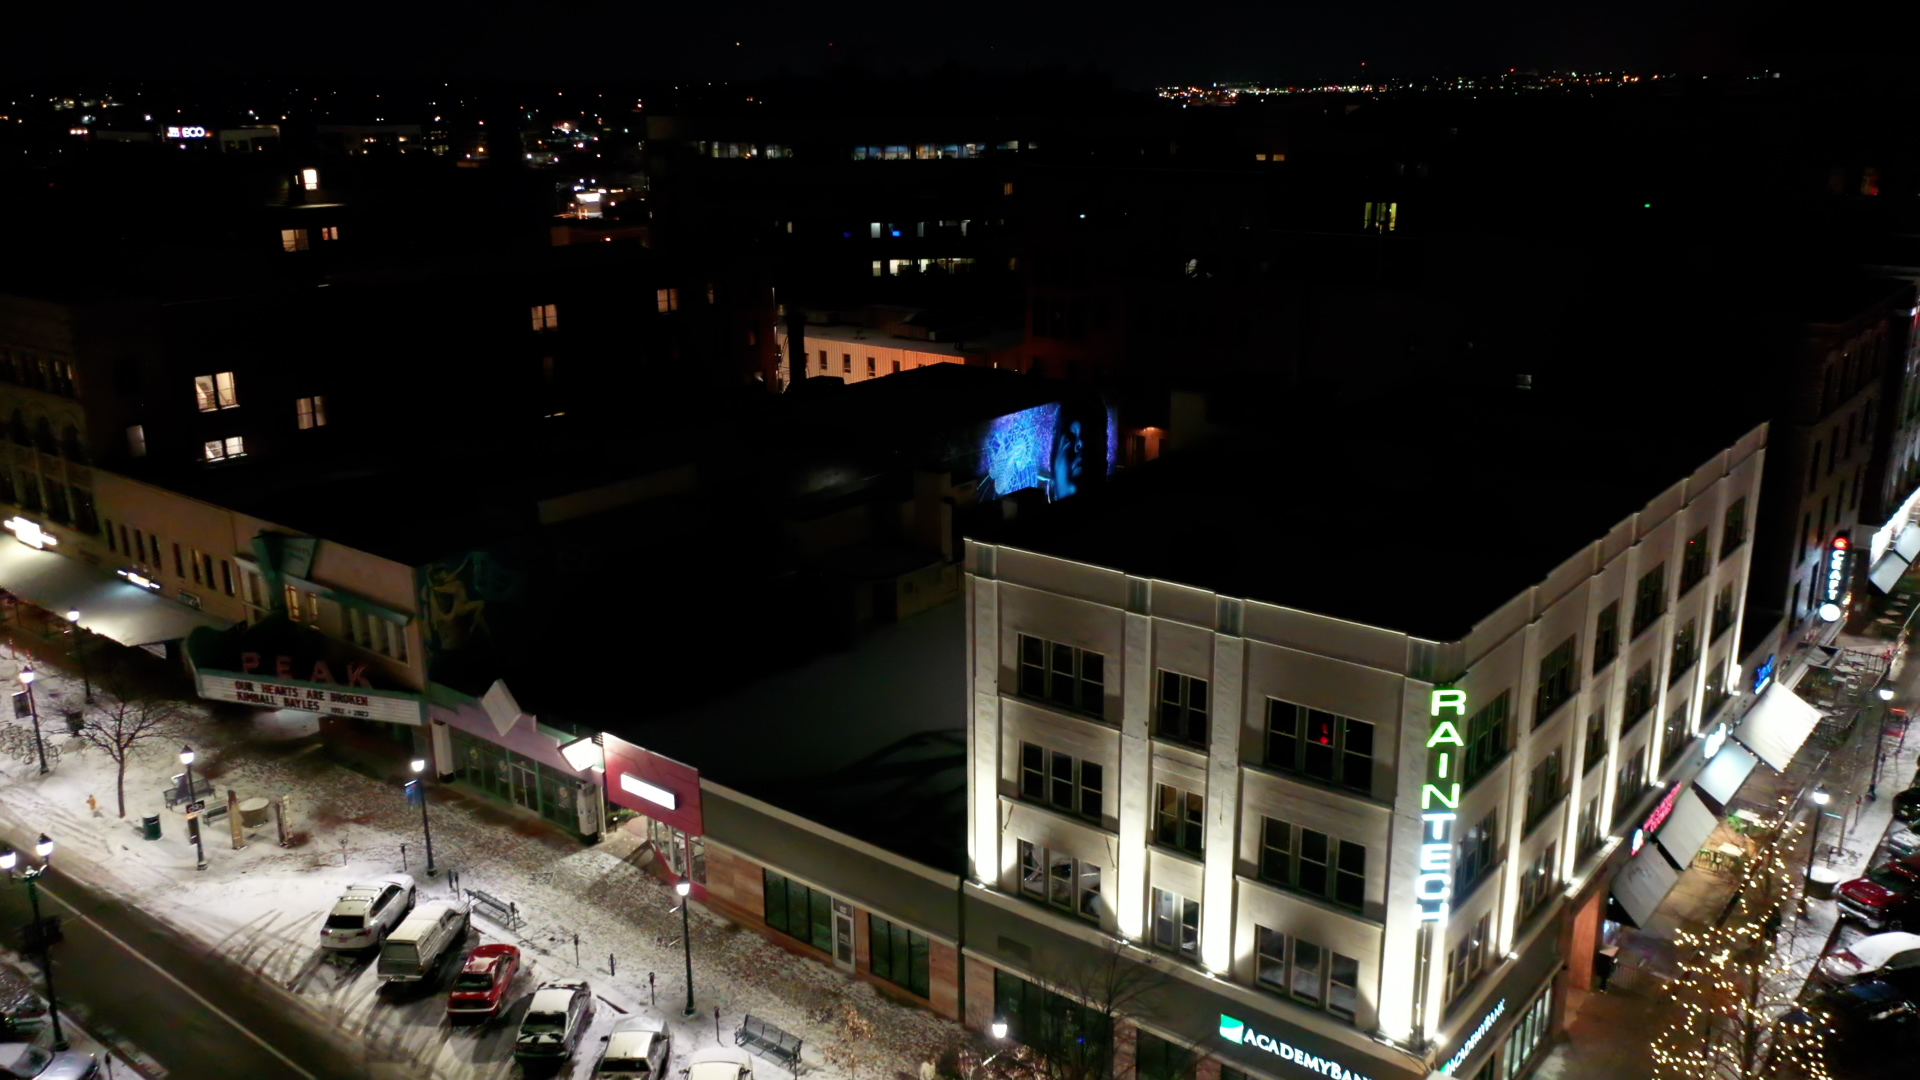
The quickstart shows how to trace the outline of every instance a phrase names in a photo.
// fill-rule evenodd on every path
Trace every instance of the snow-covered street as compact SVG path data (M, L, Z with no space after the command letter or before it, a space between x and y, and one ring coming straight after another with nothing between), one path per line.
M640 838L622 833L592 848L466 792L435 785L430 809L436 865L458 869L462 885L515 903L524 925L508 929L477 906L467 948L492 940L517 944L526 961L506 1017L478 1029L452 1027L445 1021L445 991L400 997L382 991L370 957L336 958L318 949L320 923L340 892L351 883L403 870L415 875L421 902L449 897L446 873L430 878L424 872L419 810L406 804L402 790L330 762L316 742L312 717L262 712L252 720L214 719L195 702L183 736L198 753L193 772L216 785L211 802L224 804L230 788L243 799L288 797L288 832L304 839L282 849L270 818L235 851L226 819L214 820L204 833L208 868L198 872L182 813L163 809L163 793L179 771L179 739L158 739L139 748L128 763L126 819L116 817L112 760L67 734L59 715L82 697L78 682L44 666L35 687L44 732L61 754L49 776L17 758L0 760L0 830L17 845L43 830L58 844L55 858L64 873L133 903L286 990L288 1008L303 1008L403 1074L452 1078L512 1076L511 1040L525 997L540 980L585 977L598 998L592 1027L566 1076L588 1076L606 1031L623 1015L650 1008L650 979L675 1040L675 1070L694 1049L731 1041L748 1012L804 1038L803 1070L834 1080L882 1080L917 1071L966 1039L961 1028L927 1011L887 1001L871 988L694 906L691 931L697 1016L683 1021L684 987L678 897L641 868L651 854ZM859 1075L850 1075L843 1056L849 1027L874 1032L871 1045L852 1048ZM160 841L142 839L140 818L158 812L163 820ZM755 1058L761 1077L785 1075L782 1066ZM16 663L0 659L0 677L12 678ZM871 1023L847 1024L849 1008Z

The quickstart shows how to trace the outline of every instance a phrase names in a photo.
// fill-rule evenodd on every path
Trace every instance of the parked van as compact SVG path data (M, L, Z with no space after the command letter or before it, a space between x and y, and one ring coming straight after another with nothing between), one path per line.
M378 963L378 975L383 982L416 982L426 979L450 950L456 950L464 940L470 919L469 911L448 902L421 903L408 918L386 938L382 945Z

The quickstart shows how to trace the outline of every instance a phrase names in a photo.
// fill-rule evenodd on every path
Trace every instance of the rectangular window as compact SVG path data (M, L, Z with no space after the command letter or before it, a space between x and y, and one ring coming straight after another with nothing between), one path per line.
M1137 1080L1194 1080L1199 1056L1175 1043L1158 1037L1145 1030L1138 1030L1136 1039L1135 1072Z
M1290 702L1267 699L1267 727L1263 763L1268 767L1296 773L1370 794L1373 780L1373 724Z
M657 312L662 313L677 311L679 307L677 288L658 288L656 293Z
M105 539L110 552L119 552L119 545L116 544L115 529L114 523L109 519L103 519L103 524L105 532Z
M928 938L882 918L869 914L870 967L873 974L923 998L930 997L930 944Z
M297 427L304 430L325 426L326 420L322 396L296 398Z
M1364 906L1367 851L1363 845L1335 839L1315 830L1299 828L1279 819L1263 818L1258 873L1263 880L1281 887L1319 897L1356 910Z
M869 355L866 359L866 376L870 378L877 376L877 370L876 359Z
M181 545L176 543L171 544L176 577L185 578L186 572L183 561Z
M1631 808L1645 786L1646 747L1642 746L1626 756L1617 774L1613 817L1616 825Z
M764 917L769 927L829 954L833 953L832 901L830 895L785 878L769 870L763 870Z
M1449 956L1444 999L1450 1003L1475 982L1484 971L1488 953L1491 949L1491 915L1482 917L1467 936L1457 944Z
M900 373L902 369L902 364L900 360L896 359L891 362L891 373L896 374Z
M1019 653L1018 691L1020 695L1096 716L1104 714L1104 658L1101 654L1026 635L1019 635L1017 642Z
M224 439L224 457L230 459L245 456L246 452L243 437L239 436L231 436Z
M1530 774L1523 830L1530 832L1558 803L1565 791L1562 750L1555 749L1539 762Z
M307 231L303 229L282 229L280 233L284 252L295 252L308 250L309 244Z
M1542 907L1552 896L1558 884L1557 860L1557 843L1550 841L1524 873L1520 882L1518 911L1519 919L1524 920Z
M851 354L846 354L842 353L842 375L851 375L852 371L852 359Z
M1535 729L1575 693L1575 638L1570 637L1541 659L1533 725Z
M1100 917L1100 870L1099 865L1045 849L1026 840L1017 841L1021 893L1031 899L1097 922Z
M1653 663L1650 661L1634 671L1627 685L1625 699L1625 718L1622 725L1623 735L1647 715L1654 703L1654 688Z
M1716 596L1712 614L1711 629L1711 639L1716 640L1732 626L1735 620L1736 602L1733 583L1730 582L1723 586Z
M1704 528L1688 539L1684 552L1679 591L1682 596L1705 577L1711 564L1709 529Z
M1662 739L1662 769L1671 765L1690 741L1690 732L1688 728L1688 703L1684 702L1671 710L1663 726Z
M1463 786L1470 787L1494 768L1506 755L1509 749L1509 691L1502 691L1500 695L1470 718L1466 735L1467 744L1462 771Z
M1162 845L1200 855L1204 853L1204 797L1198 793L1186 792L1170 785L1161 784L1157 785L1155 841Z
M1157 888L1152 891L1152 943L1154 947L1193 960L1198 960L1198 938L1200 915L1200 902Z
M535 304L530 309L532 330L537 332L557 329L557 304Z
M131 425L126 430L129 454L132 458L143 458L146 454L146 442L143 425Z
M1293 848L1293 829L1289 823L1277 819L1262 818L1261 851L1258 872L1260 877L1272 883L1290 887L1294 884L1292 852Z
M1599 846L1600 838L1599 817L1601 798L1597 793L1587 803L1581 814L1577 834L1578 856L1583 859L1590 854Z
M1669 686L1674 685L1689 673L1698 656L1697 620L1690 619L1677 628L1672 645L1672 652L1669 670Z
M818 354L818 363L819 369L822 373L829 371L828 358L828 353L824 350L820 350Z
M321 239L324 241L337 241L339 238L339 231L337 226L326 226L321 229Z
M1720 553L1721 559L1726 559L1742 546L1746 537L1746 498L1742 497L1733 501L1728 507L1724 515Z
M1462 836L1458 844L1458 854L1455 875L1455 899L1463 899L1496 868L1499 860L1498 835L1498 811L1490 813Z
M161 551L160 542L157 535L149 534L148 539L149 550L151 551L151 565L156 566L161 565Z
M1664 564L1660 564L1642 576L1637 586L1633 617L1632 635L1636 637L1654 623L1666 611L1666 597L1664 589Z
M1590 770L1605 754L1606 728L1603 710L1592 713L1587 723L1583 763L1583 770Z
M1163 670L1159 673L1160 693L1155 730L1157 736L1191 745L1205 747L1208 736L1208 682L1204 680Z
M1035 744L1021 743L1020 788L1022 797L1031 801L1047 803L1069 813L1076 813L1098 820L1103 814L1103 769L1098 763L1077 760L1066 754L1048 751Z
M197 407L199 411L208 412L215 411L218 407L214 378L211 374L194 377L194 384Z
M1593 654L1593 670L1596 674L1609 664L1617 656L1619 632L1619 601L1614 601L1601 610L1597 616Z
M219 562L221 585L226 595L231 596L235 595L234 579L230 562L222 558Z
M1284 993L1287 986L1287 938L1285 934L1265 927L1256 926L1256 982L1266 988Z

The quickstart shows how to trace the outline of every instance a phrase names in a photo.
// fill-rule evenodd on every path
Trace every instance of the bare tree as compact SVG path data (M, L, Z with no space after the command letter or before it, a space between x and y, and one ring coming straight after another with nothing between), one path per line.
M148 742L176 737L184 717L181 703L153 694L141 687L120 666L112 666L100 674L98 691L76 735L89 744L103 750L115 764L118 817L126 818L125 778L129 757L140 747Z
M1116 1055L1116 1033L1151 1017L1150 996L1169 983L1169 977L1153 959L1115 941L1098 953L1071 964L1058 964L1038 981L1024 984L1017 1015L996 1018L1007 1022L1014 1045L983 1041L961 1055L961 1072L973 1080L1169 1080L1190 1078L1205 1055L1195 1044L1156 1040L1154 1053L1142 1058L1138 1036L1134 1055Z

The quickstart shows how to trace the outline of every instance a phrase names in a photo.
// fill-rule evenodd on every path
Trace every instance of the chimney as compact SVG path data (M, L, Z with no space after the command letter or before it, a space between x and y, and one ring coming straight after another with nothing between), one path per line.
M789 383L787 389L790 393L797 389L807 376L807 353L805 329L806 313L796 306L789 306L785 313L787 329L787 352L789 364Z

